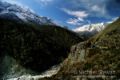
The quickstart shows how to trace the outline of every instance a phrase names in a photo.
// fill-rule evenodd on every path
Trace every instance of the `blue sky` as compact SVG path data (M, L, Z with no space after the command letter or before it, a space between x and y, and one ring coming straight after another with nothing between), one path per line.
M119 15L120 17L120 0L98 0L100 1L96 0L2 0L5 1L12 3L15 3L20 5L29 7L31 9L37 14L41 16L45 16L50 18L58 24L65 26L67 26L71 29L73 29L79 26L80 26L90 23L96 23L107 22L112 20L118 17Z

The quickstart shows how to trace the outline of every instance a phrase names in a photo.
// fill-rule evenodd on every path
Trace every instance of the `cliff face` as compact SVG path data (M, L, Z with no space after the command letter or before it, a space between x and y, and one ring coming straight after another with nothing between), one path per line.
M87 41L79 43L79 44L74 45L71 49L71 51L68 58L65 60L61 69L58 73L58 74L52 77L51 80L55 79L62 80L74 80L78 79L79 80L83 79L87 80L91 79L94 80L98 79L102 80L107 79L105 80L115 79L119 79L120 73L120 68L119 70L120 64L120 30L120 19L119 19L113 23L109 25L101 32ZM98 76L100 77L95 77Z
M67 59L65 59L71 63L69 64L73 64L74 62L78 62L82 61L80 62L85 61L85 58L87 49L85 49L85 42L81 42L81 43L74 45L71 49L71 51Z

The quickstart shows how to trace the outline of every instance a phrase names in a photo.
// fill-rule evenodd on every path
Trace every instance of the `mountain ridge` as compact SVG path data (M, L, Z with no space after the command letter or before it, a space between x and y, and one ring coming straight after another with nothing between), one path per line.
M80 27L76 27L78 28L71 30L77 33L80 37L84 37L82 38L86 40L93 36L105 29L105 27L111 23L113 22L111 20L110 22L102 23L98 23L94 24L96 23L92 24L87 24Z
M11 19L20 21L18 20L20 20L24 22L30 22L28 23L32 22L31 23L42 25L40 24L49 25L57 25L53 22L52 21L52 20L46 17L40 17L37 15L32 11L28 8L29 9L23 9L22 7L15 4L12 4L5 2L0 1L0 17L3 18L4 18L4 17L8 18L8 19L12 20ZM9 16L6 17L7 16L5 15L12 15L12 17L11 16L7 17ZM13 16L17 16L15 17L17 18L13 18Z

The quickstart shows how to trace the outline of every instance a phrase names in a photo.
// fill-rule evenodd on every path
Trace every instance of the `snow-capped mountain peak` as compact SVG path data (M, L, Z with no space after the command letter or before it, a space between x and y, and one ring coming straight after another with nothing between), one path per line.
M100 32L100 31L104 30L106 26L112 22L112 21L104 23L102 22L103 23L90 24L84 25L79 27L75 29L72 30L78 34L78 35L84 39L88 39L93 36Z
M38 24L46 24L53 25L55 24L51 21L52 20L46 17L42 17L37 15L30 9L25 7L24 9L22 6L15 5L17 4L12 4L5 2L0 1L0 17L4 18L8 18L13 19L12 17L14 16L15 17L16 16L15 20L16 18L17 20L17 16L19 20L30 22Z
M95 24L89 24L81 26L75 29L72 30L75 32L82 32L87 31L91 32L95 30L99 32L100 31L104 29L106 25L105 23L97 23Z

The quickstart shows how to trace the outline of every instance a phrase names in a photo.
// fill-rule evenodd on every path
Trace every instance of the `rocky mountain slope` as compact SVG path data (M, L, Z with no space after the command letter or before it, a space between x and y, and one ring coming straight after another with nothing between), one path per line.
M0 1L0 17L4 19L5 18L6 20L6 18L10 20L15 20L21 22L27 22L31 23L29 22L36 24L42 24L49 25L47 24L51 25L55 25L52 21L52 20L46 17L41 17L37 15L31 10L28 8L22 8L22 7L15 4L11 4L6 2Z
M63 66L59 72L58 73L58 74L50 78L39 79L42 80L84 80L116 80L120 79L120 45L120 18L113 22L113 23L108 25L104 30L95 36L88 40L84 42L78 43L80 44L74 45L71 49L71 51L69 57L63 62Z

